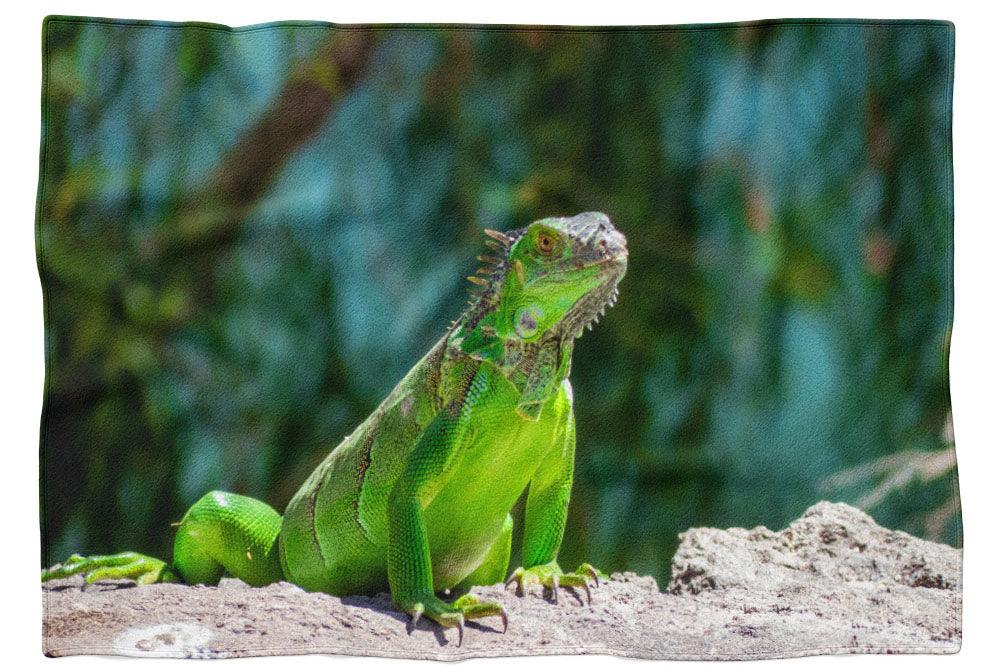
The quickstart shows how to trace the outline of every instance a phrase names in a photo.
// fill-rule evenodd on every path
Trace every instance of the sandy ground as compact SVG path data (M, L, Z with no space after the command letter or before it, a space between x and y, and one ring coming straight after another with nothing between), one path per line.
M683 534L674 562L670 589L661 593L652 578L620 573L594 591L589 607L571 593L561 592L557 604L537 590L522 598L498 586L476 590L484 598L503 600L511 621L505 635L497 617L469 623L462 646L457 645L457 630L444 631L423 619L410 635L405 617L392 609L388 595L339 598L305 592L287 582L256 589L231 579L214 588L163 584L143 587L107 582L82 590L80 578L44 584L43 650L49 655L96 654L151 656L228 657L269 654L324 653L455 659L482 656L560 653L600 653L649 658L742 659L828 653L950 653L959 650L961 638L961 551L877 526L866 514L844 504L820 503L783 531L695 528Z

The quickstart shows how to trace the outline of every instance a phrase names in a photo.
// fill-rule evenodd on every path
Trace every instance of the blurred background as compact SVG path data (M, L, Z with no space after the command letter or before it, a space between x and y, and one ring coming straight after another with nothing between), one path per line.
M851 502L887 526L957 545L961 538L947 371L951 317L950 26L815 24L704 27L673 30L340 30L305 23L226 31L203 25L173 26L49 20L45 33L44 136L38 246L46 309L48 372L42 430L43 565L84 553L134 549L169 556L175 520L210 488L262 497L280 511L308 474L378 403L459 314L486 228L511 229L548 215L603 210L628 237L631 257L618 306L577 344L573 367L579 444L574 493L561 562L652 574L665 586L678 533L692 526L783 526L821 498Z

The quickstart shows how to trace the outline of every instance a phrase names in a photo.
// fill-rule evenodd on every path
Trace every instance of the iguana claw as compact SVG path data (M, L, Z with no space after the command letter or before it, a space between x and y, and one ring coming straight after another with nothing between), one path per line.
M595 588L599 588L601 573L597 568L588 563L583 563L577 568L577 573L583 573L591 577L595 584Z
M574 573L563 573L556 562L526 568L520 566L512 573L505 583L505 587L509 587L514 582L517 586L517 593L522 596L530 586L537 583L552 591L552 602L558 603L558 588L581 588L586 593L586 604L590 605L592 601L591 591L588 582L592 579L595 583L595 588L599 586L600 571L589 564L581 564Z
M412 632L421 618L426 617L444 628L454 627L458 629L458 646L463 645L466 620L490 616L500 616L505 634L508 626L508 615L500 603L480 601L475 595L466 594L452 603L445 602L432 594L420 595L421 601L414 600L396 604L411 616L407 632Z
M411 612L411 619L406 633L411 633L415 630L417 625L423 614L424 609L423 604L415 603Z

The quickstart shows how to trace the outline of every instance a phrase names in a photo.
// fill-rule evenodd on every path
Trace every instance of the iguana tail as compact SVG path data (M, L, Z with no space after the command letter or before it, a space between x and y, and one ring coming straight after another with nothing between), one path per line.
M183 581L192 584L216 584L225 573L255 586L266 585L283 579L277 544L282 518L274 509L259 500L221 491L211 491L196 502L177 525L172 566L156 558L133 552L85 557L75 554L60 566L41 572L43 581L85 574L85 585L104 579L131 579L140 584Z

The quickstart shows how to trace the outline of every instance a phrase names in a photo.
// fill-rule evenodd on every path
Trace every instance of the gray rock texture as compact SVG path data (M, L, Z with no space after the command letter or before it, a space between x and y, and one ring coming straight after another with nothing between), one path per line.
M961 551L880 527L864 513L849 506L823 502L811 508L785 530L695 528L682 534L668 591L661 592L652 578L620 573L594 591L591 606L570 592L562 592L557 603L537 589L520 598L499 585L475 590L484 598L503 600L511 620L506 634L495 617L469 623L461 647L455 630L444 631L424 619L410 634L405 616L393 610L388 595L338 598L304 591L286 582L256 589L231 579L216 587L172 585L134 586L129 583L100 583L82 591L80 578L44 584L43 650L49 655L96 654L214 657L306 653L358 654L452 660L480 656L595 653L651 658L696 659L744 659L834 653L953 653L961 643Z

